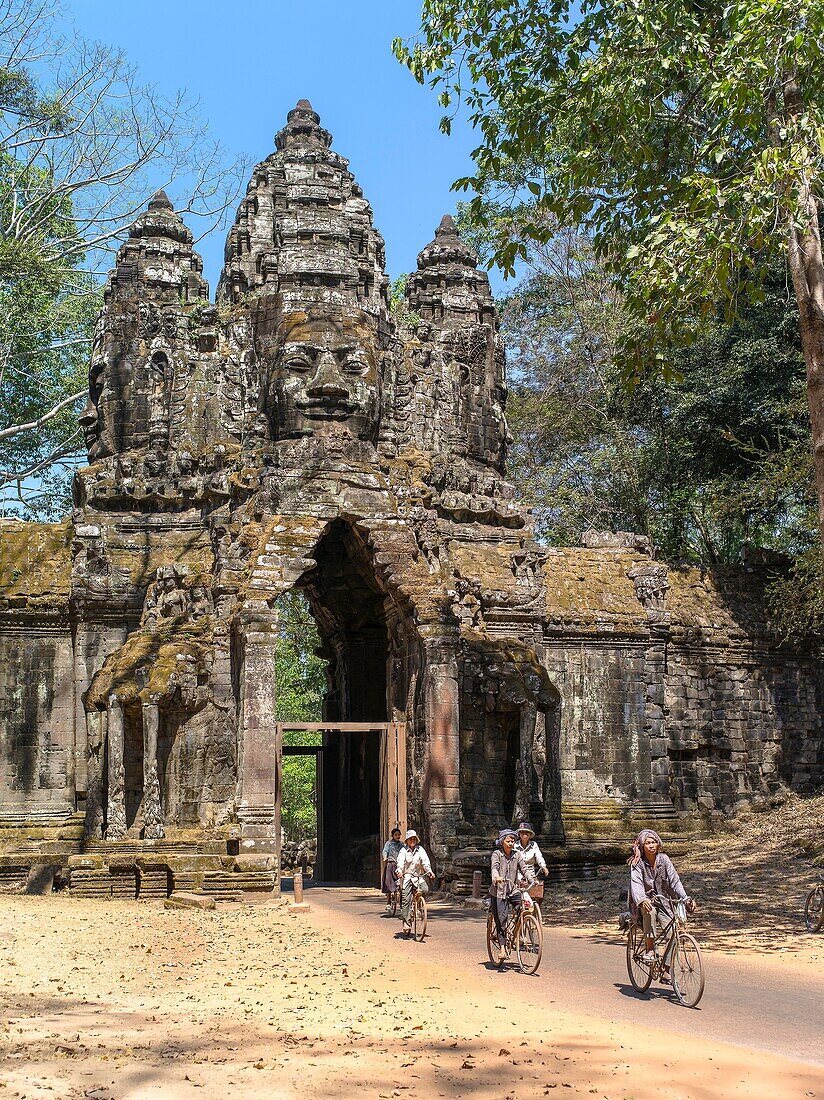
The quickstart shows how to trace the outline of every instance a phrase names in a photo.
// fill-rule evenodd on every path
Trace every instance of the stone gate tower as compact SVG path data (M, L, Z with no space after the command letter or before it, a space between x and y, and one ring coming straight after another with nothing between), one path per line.
M212 305L190 234L163 193L156 194L119 251L94 339L85 430L90 464L76 475L71 523L0 526L0 711L5 723L0 780L0 835L59 835L84 849L208 842L277 856L280 840L280 760L275 671L279 600L293 587L304 591L318 624L329 669L324 718L330 723L403 723L408 816L431 847L440 871L461 876L459 851L483 844L503 823L529 817L543 842L626 832L639 817L674 824L678 816L719 812L772 791L781 782L808 789L824 778L821 666L813 650L782 647L771 631L756 570L722 573L665 567L636 536L590 535L584 548L541 549L506 477L505 359L488 280L445 216L407 283L403 321L390 312L383 243L361 190L308 101L299 102L276 138L276 151L256 167L228 238L216 303ZM339 731L325 736L323 793L327 878L362 874L377 843L381 747L366 733Z

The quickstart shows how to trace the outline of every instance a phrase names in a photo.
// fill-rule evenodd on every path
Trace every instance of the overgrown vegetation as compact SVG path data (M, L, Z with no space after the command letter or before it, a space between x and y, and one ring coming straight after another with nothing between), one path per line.
M421 31L413 43L395 42L396 54L418 80L438 90L447 133L454 113L464 107L478 132L474 174L455 183L474 193L468 213L477 226L494 229L491 259L510 271L532 244L545 245L560 226L575 226L586 234L621 292L625 312L632 322L619 336L620 361L628 377L660 372L672 378L683 365L681 349L694 338L705 339L719 316L727 323L761 302L773 262L783 262L797 306L815 465L820 535L824 535L824 273L819 214L824 188L821 136L824 125L824 6L816 0L709 0L700 4L678 0L642 0L630 4L583 0L422 0ZM533 216L510 221L495 216L497 209L521 209L527 197Z
M277 648L276 667L277 721L316 722L322 720L322 700L326 685L326 662L316 654L320 646L320 638L306 598L297 590L291 590L279 599L280 631ZM316 831L316 760L314 756L288 756L283 759L282 786L282 826L289 841L300 841L314 836ZM322 734L311 731L287 731L283 734L285 745L315 746L322 744Z

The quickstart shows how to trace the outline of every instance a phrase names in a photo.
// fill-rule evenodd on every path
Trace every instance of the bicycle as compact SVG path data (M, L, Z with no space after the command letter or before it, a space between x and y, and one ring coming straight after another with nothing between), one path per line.
M704 992L704 971L700 949L694 937L687 932L687 902L679 900L671 911L667 898L656 894L652 901L657 911L667 923L659 922L659 930L653 944L654 960L648 961L645 957L647 951L645 934L640 923L631 923L628 929L626 954L628 974L633 988L639 992L646 992L654 979L665 981L665 959L670 956L670 979L677 998L685 1007L696 1007Z
M487 949L490 962L500 970L511 952L515 950L519 967L523 973L531 975L537 972L542 956L543 935L541 923L535 912L535 905L528 893L523 893L519 905L514 906L510 913L505 931L505 942L502 949L500 942L491 899L487 921Z
M410 917L411 935L416 942L423 942L427 930L428 916L427 907L424 893L419 890L413 883L413 890Z
M388 895L387 906L391 917L396 917L400 904L400 883L395 873L396 888ZM395 864L395 861L391 860L388 862Z
M824 924L824 876L822 876L818 884L808 894L805 902L804 915L806 928L811 932L819 932Z

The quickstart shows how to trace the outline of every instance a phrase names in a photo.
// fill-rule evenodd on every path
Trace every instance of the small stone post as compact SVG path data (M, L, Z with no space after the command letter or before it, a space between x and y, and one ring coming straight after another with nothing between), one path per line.
M303 900L303 873L299 871L294 874L293 879L294 900L289 907L289 911L297 913L306 912L310 911L310 905Z
M481 893L482 889L482 873L479 869L473 872L472 895L465 902L465 907L469 909L479 909L483 908L483 901Z

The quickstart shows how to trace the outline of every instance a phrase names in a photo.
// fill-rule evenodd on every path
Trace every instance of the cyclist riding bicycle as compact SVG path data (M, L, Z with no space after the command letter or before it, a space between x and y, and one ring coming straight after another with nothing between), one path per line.
M530 823L523 822L518 825L518 842L515 847L516 851L520 853L536 878L543 879L547 873L547 865L538 844L534 839L535 833Z
M490 889L491 905L501 947L507 954L506 937L506 930L511 908L521 905L521 891L517 888L520 879L528 888L535 883L536 879L530 867L526 862L522 853L515 850L517 835L513 829L502 829L497 839L497 850L493 852L491 859L491 875L492 883Z
M399 885L397 873L397 862L398 856L403 846L400 839L401 833L400 828L394 828L391 832L390 838L384 846L382 853L382 891L387 897L387 910L392 910L391 898L393 893L398 890Z
M428 855L421 845L415 829L409 829L405 835L405 845L399 854L397 862L397 872L401 885L401 912L403 923L403 933L411 932L410 913L413 896L415 889L424 894L428 893L427 878L435 879Z
M655 960L654 945L660 930L657 911L653 902L656 894L672 901L685 900L690 913L696 909L695 903L689 898L671 861L663 852L661 839L653 829L642 829L633 845L633 854L627 861L630 868L629 901L632 921L637 924L639 912L643 923L646 951L643 961L650 962ZM672 940L663 959L665 981L669 976L669 956L676 941Z

